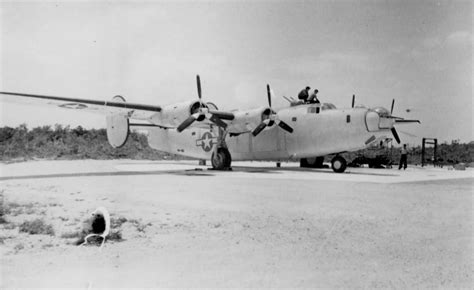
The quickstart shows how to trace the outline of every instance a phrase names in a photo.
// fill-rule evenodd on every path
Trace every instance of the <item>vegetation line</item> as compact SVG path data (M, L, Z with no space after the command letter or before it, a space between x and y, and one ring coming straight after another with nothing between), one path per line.
M146 136L132 131L127 142L123 147L116 149L112 148L108 143L105 129L85 129L80 126L73 128L56 124L53 129L50 125L29 129L24 124L15 128L7 127L0 127L0 161L10 161L15 160L24 161L37 158L42 159L126 159L149 160L162 160L166 159L181 160L187 158L180 156L158 151L151 148L148 144ZM444 143L438 145L438 161L443 164L470 163L474 162L474 142L464 144L454 141L450 144ZM398 162L400 155L399 148L373 148L347 153L347 159L352 160L361 156L372 158L379 156ZM408 160L410 164L421 164L421 145L410 149ZM428 159L433 156L433 147L428 147L425 152Z

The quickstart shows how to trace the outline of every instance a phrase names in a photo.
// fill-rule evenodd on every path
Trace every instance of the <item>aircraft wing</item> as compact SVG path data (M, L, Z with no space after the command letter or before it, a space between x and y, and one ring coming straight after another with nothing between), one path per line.
M41 95L19 93L7 92L0 92L0 100L9 102L27 104L51 106L68 109L80 110L108 115L111 114L128 116L128 118L143 120L148 119L156 113L161 112L162 108L158 106L130 103L126 103L124 99L119 96L115 97L112 101L94 100Z

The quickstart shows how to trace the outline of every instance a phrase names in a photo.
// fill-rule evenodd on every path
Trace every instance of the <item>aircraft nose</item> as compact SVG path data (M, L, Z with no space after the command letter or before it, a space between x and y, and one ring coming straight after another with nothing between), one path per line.
M381 129L388 129L392 128L394 123L394 119L392 118L391 117L390 111L389 111L385 108L381 107L377 107L367 112L366 117L366 123L368 131L377 131Z
M366 115L366 123L367 129L369 132L374 131L378 131L379 129L380 118L379 114L374 111L368 111Z
M389 110L383 107L378 107L373 110L380 116L379 127L381 129L388 129L392 128L394 123L394 119L392 117L391 119L391 114Z

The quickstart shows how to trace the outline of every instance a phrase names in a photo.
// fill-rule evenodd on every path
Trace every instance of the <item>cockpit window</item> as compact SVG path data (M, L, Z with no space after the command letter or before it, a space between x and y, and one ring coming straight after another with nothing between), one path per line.
M315 105L308 107L307 112L309 114L319 114L320 112L320 105L318 104L316 105Z

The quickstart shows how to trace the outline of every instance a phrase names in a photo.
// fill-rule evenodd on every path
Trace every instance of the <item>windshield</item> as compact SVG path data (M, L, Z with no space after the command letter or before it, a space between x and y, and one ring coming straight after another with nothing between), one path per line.
M330 103L323 103L322 108L322 110L331 110L336 109L336 106L334 104Z

